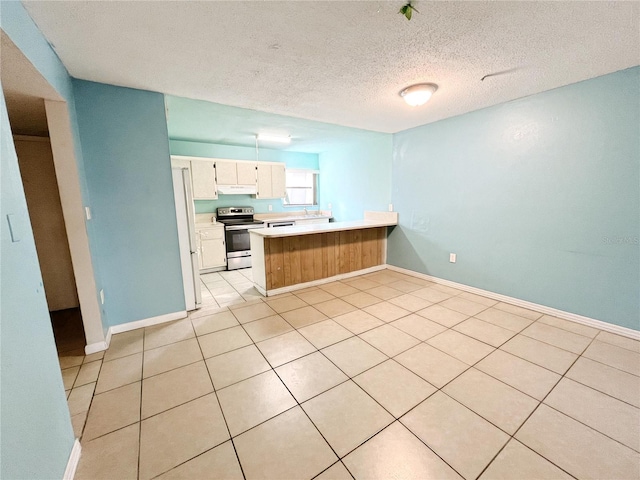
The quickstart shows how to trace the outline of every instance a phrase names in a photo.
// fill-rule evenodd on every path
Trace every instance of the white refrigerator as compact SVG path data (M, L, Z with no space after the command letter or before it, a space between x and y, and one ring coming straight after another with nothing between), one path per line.
M201 306L202 300L200 284L199 263L195 230L195 216L194 205L188 168L172 168L172 172L178 230L178 234L184 291L187 311L194 310Z

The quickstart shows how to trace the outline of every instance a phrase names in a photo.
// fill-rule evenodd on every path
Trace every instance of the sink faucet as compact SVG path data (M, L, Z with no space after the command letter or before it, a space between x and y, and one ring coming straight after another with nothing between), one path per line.
M308 212L306 206L304 209L304 214L307 215L308 215Z

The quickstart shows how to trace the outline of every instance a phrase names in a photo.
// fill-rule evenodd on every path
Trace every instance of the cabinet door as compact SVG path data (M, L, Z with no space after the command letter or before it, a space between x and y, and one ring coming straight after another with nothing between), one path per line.
M215 166L214 162L206 161L191 161L191 174L194 199L218 199L217 195Z
M226 265L226 253L224 241L224 228L200 229L202 269L218 267Z
M256 163L246 162L236 162L237 170L237 184L242 185L256 185Z
M218 185L237 185L238 183L237 173L236 166L236 162L230 161L216 161L216 179Z
M286 195L286 183L285 164L279 165L272 165L272 198L284 198Z
M262 199L269 198L273 198L272 191L272 166L268 164L258 164L257 169L257 191L256 198Z

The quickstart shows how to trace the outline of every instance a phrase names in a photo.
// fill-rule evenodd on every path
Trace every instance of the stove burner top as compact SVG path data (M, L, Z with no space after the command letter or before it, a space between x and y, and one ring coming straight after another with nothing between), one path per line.
M263 226L263 222L254 220L253 216L254 212L253 207L221 207L217 209L217 221L224 224L227 230L240 230L244 227L249 228L258 228Z

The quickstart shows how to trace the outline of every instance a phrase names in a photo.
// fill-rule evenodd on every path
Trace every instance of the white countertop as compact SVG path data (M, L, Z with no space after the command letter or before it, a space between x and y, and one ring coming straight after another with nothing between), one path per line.
M326 223L305 225L286 227L266 228L249 230L250 234L265 237L276 237L297 236L309 234L361 229L383 227L397 225L397 218L393 219L376 219L340 222Z
M267 213L255 214L253 219L267 223L271 223L300 220L327 219L332 218L332 212L329 210L311 210L306 213L302 211L283 212L273 213Z
M273 218L263 219L256 219L262 221L265 223L274 223L291 221L302 220L326 219L332 218L332 215L300 215L298 216L289 216Z
M224 224L216 222L198 222L194 224L196 230L200 229L211 228L224 228Z

